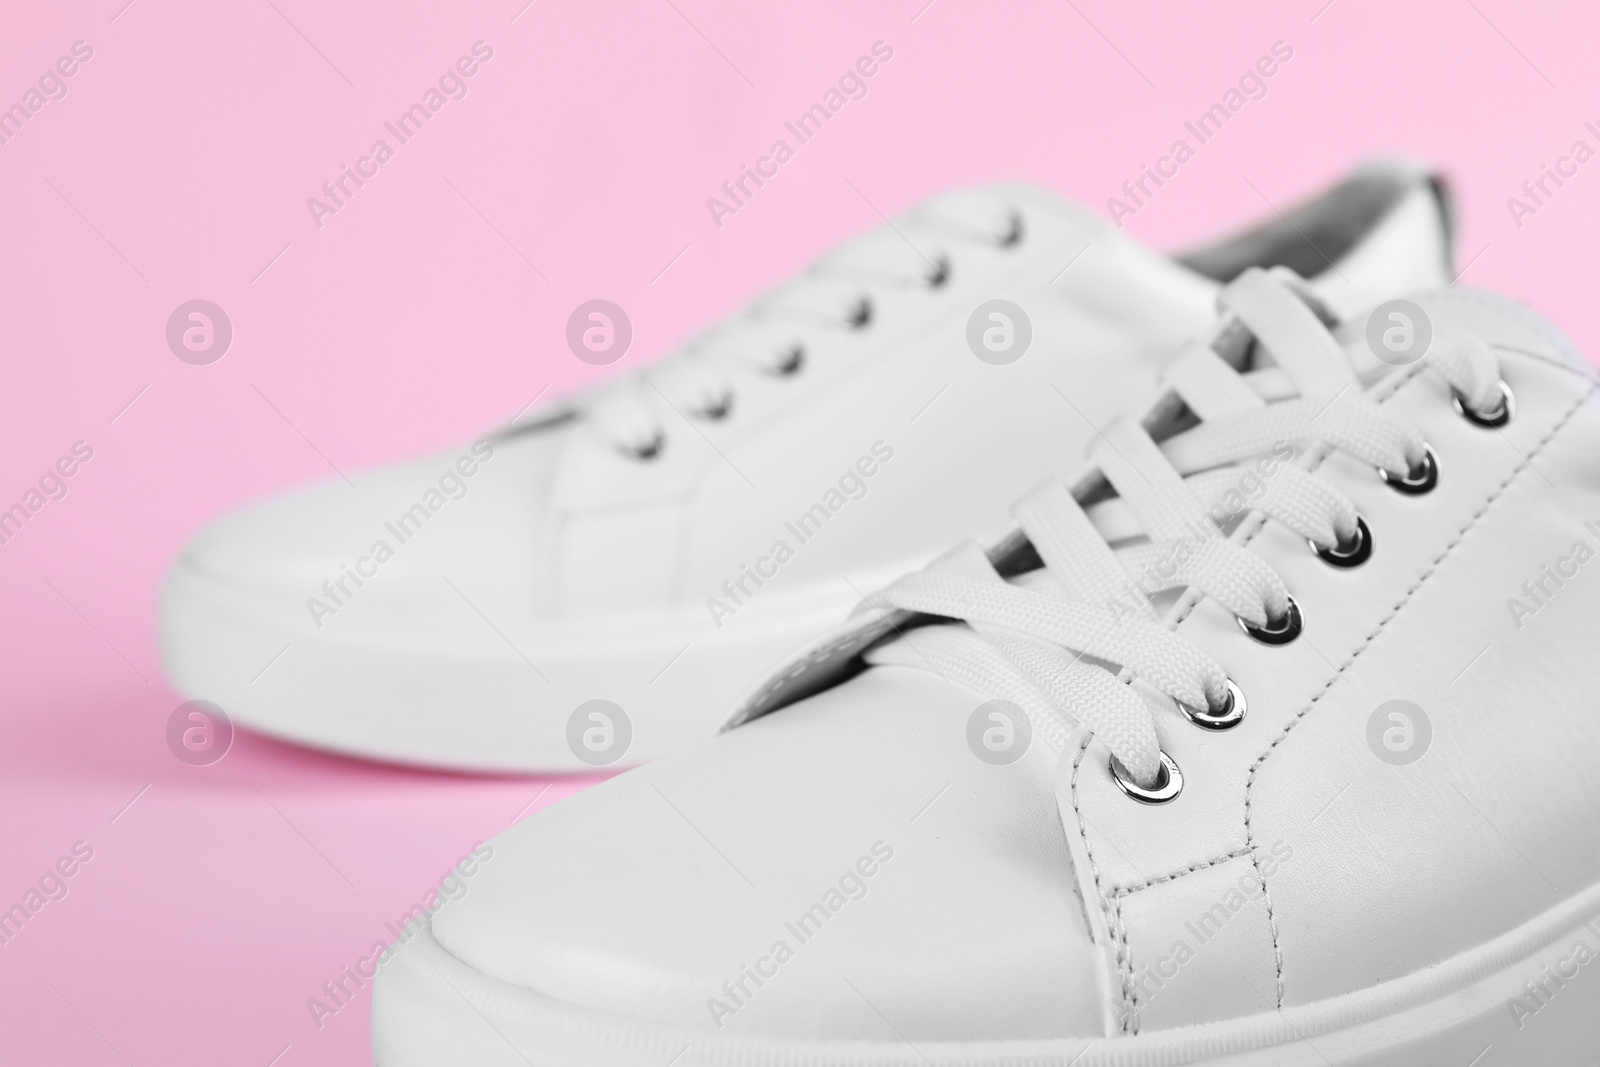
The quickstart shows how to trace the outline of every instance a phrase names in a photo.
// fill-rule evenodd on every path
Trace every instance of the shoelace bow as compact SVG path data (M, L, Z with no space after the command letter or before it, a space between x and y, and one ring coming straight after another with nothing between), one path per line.
M659 452L665 442L668 408L694 418L719 419L728 414L734 404L734 376L741 371L781 376L797 372L808 354L810 339L868 327L873 315L872 292L891 289L938 288L950 277L952 257L948 250L960 244L1013 245L1021 238L1021 218L1016 208L991 189L951 193L926 202L898 220L845 246L735 318L645 370L622 378L591 395L583 406L602 437L627 453L646 460Z
M1191 586L1256 628L1284 621L1292 603L1283 580L1246 546L1226 538L1206 502L1216 500L1249 469L1240 466L1290 442L1298 451L1265 481L1265 493L1236 514L1239 520L1258 510L1323 549L1347 547L1359 534L1356 510L1350 498L1306 468L1336 449L1401 479L1432 462L1418 429L1365 395L1346 353L1291 283L1255 269L1227 287L1221 302L1277 366L1245 377L1206 344L1190 344L1168 372L1168 385L1200 422L1158 445L1136 420L1122 416L1105 428L1089 454L1116 496L1085 508L1061 481L1047 482L1019 502L1014 514L1045 567L1006 581L977 544L968 542L870 597L856 610L903 609L965 623L925 627L869 653L869 662L926 668L1022 707L1038 736L1060 754L1077 722L1089 727L1138 786L1156 787L1164 776L1155 710L1126 682L1137 677L1188 709L1225 711L1233 698L1223 666L1165 624L1147 594ZM1424 358L1474 411L1490 413L1501 400L1498 361L1482 341L1467 334L1441 333Z

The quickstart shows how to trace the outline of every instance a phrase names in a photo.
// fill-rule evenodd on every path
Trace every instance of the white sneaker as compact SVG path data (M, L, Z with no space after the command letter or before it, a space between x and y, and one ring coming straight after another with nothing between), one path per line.
M1143 424L1118 418L1090 448L1096 468L1072 490L1053 480L1022 499L1018 529L984 552L969 544L873 597L865 611L776 670L717 739L692 752L627 773L530 818L499 837L468 896L414 927L382 959L373 1000L378 1065L662 1064L1451 1065L1591 1064L1600 1035L1600 715L1600 420L1595 372L1537 316L1480 292L1435 290L1328 331L1289 285L1256 270L1227 288L1224 326L1173 364L1169 392Z
M1323 291L1337 303L1442 280L1449 254L1442 204L1426 172L1394 166L1368 170L1286 218L1194 256L1194 268L1149 251L1093 216L1032 188L1002 187L942 196L850 245L677 354L467 447L307 489L224 518L200 533L171 568L162 605L163 652L174 687L272 735L344 752L431 766L521 771L640 761L711 736L721 711L773 660L842 615L868 590L925 561L953 539L1002 527L1010 499L1080 453L1096 422L1147 401L1172 350L1211 321L1218 282L1260 261L1324 273Z

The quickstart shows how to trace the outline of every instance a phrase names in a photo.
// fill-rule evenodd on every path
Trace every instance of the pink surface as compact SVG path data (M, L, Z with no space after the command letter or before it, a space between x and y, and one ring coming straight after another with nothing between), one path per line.
M179 698L161 681L153 598L166 563L200 522L271 490L464 440L512 416L543 389L566 390L616 370L580 364L562 343L567 314L589 298L618 301L636 331L622 368L650 358L840 240L945 187L1020 177L1100 208L1280 40L1294 51L1265 87L1125 225L1139 237L1170 247L1292 202L1370 152L1403 151L1438 161L1458 182L1468 280L1526 299L1592 349L1600 319L1592 289L1600 161L1585 164L1536 212L1516 220L1505 202L1582 140L1600 149L1600 74L1591 61L1593 13L1500 0L1378 4L1349 0L1235 4L890 2L762 5L686 0L314 4L304 0L103 0L29 6L0 36L0 106L10 106L82 40L94 52L0 149L0 195L8 205L0 267L0 510L19 500L78 441L94 455L1 551L0 908L19 900L80 840L94 856L0 953L0 1058L8 1063L354 1065L367 1059L368 992L317 1026L306 1001L362 955L477 840L588 783L431 776L319 756L244 734L219 764L192 768L171 756L163 729ZM894 52L855 99L736 214L716 225L705 203L879 40ZM384 128L480 40L494 51L450 101L320 228L305 202L386 134ZM219 303L234 324L230 351L208 367L180 362L164 342L169 313L196 297Z

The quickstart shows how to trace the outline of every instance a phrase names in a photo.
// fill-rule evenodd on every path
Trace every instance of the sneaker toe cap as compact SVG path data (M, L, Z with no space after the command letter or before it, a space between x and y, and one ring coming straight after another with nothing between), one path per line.
M1042 751L1006 768L987 765L966 749L965 721L979 699L930 673L879 667L849 684L720 736L696 752L630 772L522 822L501 837L468 894L433 916L433 935L446 950L488 976L563 1001L677 1027L754 1035L862 1040L969 1040L1099 1035L1103 1026L1099 953L1089 941L1050 782L1051 757Z

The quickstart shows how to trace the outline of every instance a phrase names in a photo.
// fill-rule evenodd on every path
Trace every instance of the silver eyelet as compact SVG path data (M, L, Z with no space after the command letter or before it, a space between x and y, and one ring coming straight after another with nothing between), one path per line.
M1469 404L1459 390L1452 390L1452 403L1456 412L1475 425L1486 428L1498 428L1510 422L1515 412L1515 403L1514 396L1507 384L1502 380L1497 385L1502 400L1495 409L1489 412L1479 412Z
M1402 477L1393 475L1383 468L1379 468L1379 476L1392 488L1406 495L1420 495L1431 491L1437 485L1439 474L1438 458L1430 446L1425 446L1425 453L1422 463Z
M1369 529L1363 518L1358 515L1356 533L1350 544L1342 544L1332 548L1326 548L1310 542L1312 548L1321 559L1330 565L1341 568L1353 568L1363 563L1371 556L1373 540Z
M845 321L847 325L854 329L863 329L870 324L873 314L873 306L870 297L863 295L855 303L846 314Z
M784 351L782 360L773 366L772 373L781 376L789 376L798 373L805 361L805 349L803 344L796 342Z
M1024 226L1021 214L1015 211L1010 214L1008 221L1008 228L996 238L996 243L1002 247L1014 247L1022 242L1024 231Z
M718 421L727 417L731 411L733 400L732 393L721 396L709 406L695 411L696 416L709 421Z
M1175 799L1183 789L1183 778L1177 764L1163 751L1160 755L1161 769L1155 784L1148 788L1140 785L1131 778L1114 757L1110 761L1110 770L1114 780L1125 794L1142 803L1151 804L1162 804Z
M1269 620L1267 626L1263 627L1254 626L1241 617L1236 620L1245 633L1260 643L1271 645L1282 645L1294 641L1300 634L1303 627L1302 614L1295 600L1289 596L1287 609L1283 617L1278 620Z
M1229 729L1239 724L1246 714L1247 706L1243 691L1230 678L1226 682L1228 693L1227 703L1220 708L1197 709L1180 702L1179 706L1183 713L1190 721L1203 728L1217 731Z
M664 448L665 436L663 432L658 433L648 441L635 445L620 446L620 450L629 457L640 460L651 460L657 457Z

